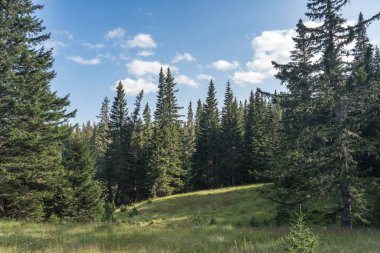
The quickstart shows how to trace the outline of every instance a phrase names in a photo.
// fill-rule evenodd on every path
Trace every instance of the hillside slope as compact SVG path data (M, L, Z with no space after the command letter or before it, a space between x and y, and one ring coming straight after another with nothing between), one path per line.
M288 228L274 226L275 206L267 197L269 185L248 185L243 186L204 191L175 195L168 197L145 201L117 211L115 223L71 224L41 224L7 221L0 221L0 252L119 252L178 253L197 252L202 253L227 252L231 253L254 252L284 252L284 237L288 232ZM356 229L352 231L343 231L338 228L313 228L320 238L319 252L343 252L347 253L366 252L379 252L380 246L380 231L373 229Z

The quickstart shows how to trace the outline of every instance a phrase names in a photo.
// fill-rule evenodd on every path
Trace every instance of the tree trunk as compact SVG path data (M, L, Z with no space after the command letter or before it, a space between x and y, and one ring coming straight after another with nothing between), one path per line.
M341 191L342 208L341 219L341 225L343 229L352 229L352 219L351 200L350 187L348 182L346 181L342 184Z

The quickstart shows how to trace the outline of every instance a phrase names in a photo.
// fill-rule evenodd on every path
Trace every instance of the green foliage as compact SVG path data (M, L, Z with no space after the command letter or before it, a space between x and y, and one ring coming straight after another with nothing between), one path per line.
M192 183L196 189L203 189L219 186L220 144L220 122L216 96L215 86L212 79L209 84L208 93L205 104L202 107L202 109L198 108L202 113L197 123L198 127L196 143L196 150L193 158L194 164L192 174Z
M150 196L153 197L170 195L183 189L184 183L183 178L184 174L183 165L181 159L181 137L178 111L180 108L177 104L175 84L174 79L169 68L164 76L162 68L159 77L159 87L155 115L155 124L151 144L151 151L147 168L147 175L146 186Z
M104 220L107 221L115 221L116 219L116 218L114 214L116 210L116 208L114 202L111 203L107 202L105 204L105 211Z
M317 252L319 242L318 237L314 235L310 229L307 226L305 222L305 216L300 209L300 211L297 215L297 220L291 228L289 235L285 237L286 243L286 252L291 253L313 253Z
M259 227L259 224L256 218L254 217L256 216L252 216L250 222L250 226L255 227Z
M55 76L52 66L54 60L52 50L47 50L42 46L49 38L49 33L43 33L45 29L41 20L35 14L44 7L29 0L19 0L17 1L4 1L0 3L1 42L0 46L1 64L0 87L0 201L4 205L0 209L0 216L15 219L42 221L50 215L55 205L55 194L64 183L64 169L61 163L62 148L61 143L70 135L71 129L65 125L69 118L73 117L75 113L66 111L69 104L68 96L60 97L50 89L50 82Z
M63 218L79 222L87 222L100 221L104 214L103 202L101 199L101 191L100 184L94 179L96 171L95 162L91 154L88 142L79 136L74 136L67 144L63 156L63 163L65 167L67 175L67 187L70 189L69 194L64 196L64 204L58 212Z

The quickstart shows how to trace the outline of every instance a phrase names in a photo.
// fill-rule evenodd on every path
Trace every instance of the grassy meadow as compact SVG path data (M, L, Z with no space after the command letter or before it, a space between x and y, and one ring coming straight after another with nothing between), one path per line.
M117 211L115 223L73 224L41 224L7 221L0 221L0 252L198 252L202 253L213 252L284 252L284 236L290 231L285 227L277 227L274 222L275 212L275 205L267 197L269 185L248 185L182 194L145 201ZM351 231L343 231L336 227L313 227L313 231L320 237L319 252L380 252L380 231L375 229L355 229Z

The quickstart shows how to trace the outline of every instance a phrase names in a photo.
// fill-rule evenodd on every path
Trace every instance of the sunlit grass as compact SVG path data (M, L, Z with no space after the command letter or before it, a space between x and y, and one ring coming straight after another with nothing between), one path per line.
M0 252L127 252L184 252L198 252L202 253L215 252L283 252L284 246L283 236L288 233L288 228L274 226L275 204L270 201L262 190L270 186L264 185L249 185L183 194L146 201L129 207L125 213L117 212L117 222L113 224L102 223L86 224L38 224L9 221L0 221ZM380 246L380 231L373 229L356 229L352 231L343 231L337 228L313 228L320 238L320 252L379 252ZM253 215L261 226L257 228L249 226ZM132 210L136 206L138 214L131 217ZM209 224L213 216L216 224ZM268 225L264 226L265 221Z

